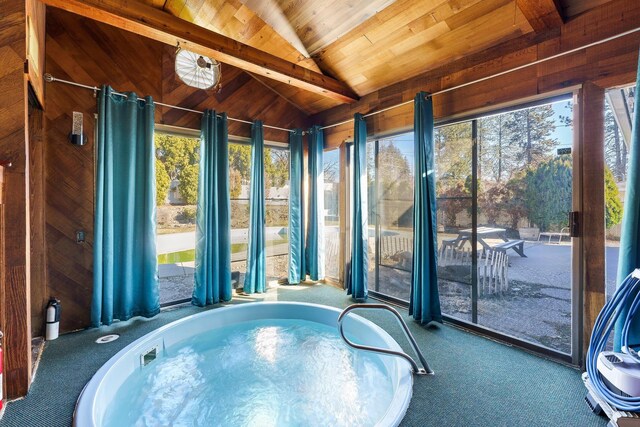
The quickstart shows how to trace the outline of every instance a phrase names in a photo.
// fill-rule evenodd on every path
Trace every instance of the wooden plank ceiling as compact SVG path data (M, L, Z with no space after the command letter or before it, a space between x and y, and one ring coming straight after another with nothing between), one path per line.
M360 96L365 95L501 43L526 35L559 27L567 16L575 15L610 0L350 0L150 0L141 0L181 18L311 70L323 73L347 84ZM307 114L313 114L340 105L338 101L263 77L254 76Z

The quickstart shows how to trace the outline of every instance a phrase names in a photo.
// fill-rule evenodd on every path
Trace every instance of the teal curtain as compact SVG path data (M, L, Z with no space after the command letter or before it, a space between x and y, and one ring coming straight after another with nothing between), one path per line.
M201 124L200 154L198 184L198 192L196 222L195 275L195 281L191 304L202 306L230 300L232 296L231 277L230 212L229 167L227 118L226 114L217 115L215 111L205 110Z
M309 130L308 143L308 201L309 205L308 220L308 230L306 242L306 268L311 280L317 281L324 278L324 241L323 237L324 221L324 193L323 188L324 184L323 163L324 136L323 131L319 126L314 126Z
M290 163L289 229L289 269L288 280L289 284L297 284L304 280L306 275L304 247L305 249L304 222L303 171L303 152L302 131L297 129L289 135Z
M124 97L115 95L111 87L103 86L97 100L98 116L96 150L96 186L94 224L94 244L93 291L91 320L93 326L110 325L114 319L126 320L134 316L152 317L160 311L157 274L156 229L155 152L154 141L154 103L150 96L142 100L132 93Z
M436 201L433 126L433 116L432 101L425 92L419 92L414 98L414 188L413 225L414 229L413 256L409 312L418 322L425 324L434 321L442 322L438 289L437 272Z
M640 60L639 60L635 91L635 98L632 128L632 136L629 148L629 159L626 190L623 217L621 227L621 236L618 261L617 280L618 287L623 282L627 275L640 266L640 140ZM619 352L621 344L621 334L623 323L629 309L629 304L622 309L614 330L614 348ZM640 344L640 317L635 317L629 331L629 345L635 345Z
M347 269L347 294L352 295L352 299L356 301L363 301L367 299L368 293L368 225L367 190L367 167L366 144L367 134L365 121L361 113L356 113L354 119L353 173L352 177L353 183L351 227L352 231L351 246L351 259Z
M248 239L247 270L243 289L245 293L260 293L265 292L266 286L265 228L265 203L264 180L264 150L263 125L261 121L257 120L252 124L251 137L251 163L250 216Z

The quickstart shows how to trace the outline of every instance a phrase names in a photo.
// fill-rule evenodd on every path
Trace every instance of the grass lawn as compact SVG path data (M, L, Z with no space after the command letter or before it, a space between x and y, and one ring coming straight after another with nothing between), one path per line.
M195 249L190 249L182 251L165 254L158 255L158 264L171 264L183 262L190 262L195 260ZM235 243L231 245L231 254L242 252L247 250L247 243Z

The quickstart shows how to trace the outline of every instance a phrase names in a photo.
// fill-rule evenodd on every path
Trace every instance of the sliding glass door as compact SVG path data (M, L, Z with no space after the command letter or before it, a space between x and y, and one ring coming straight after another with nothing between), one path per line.
M569 231L569 215L572 210L573 169L572 162L572 100L565 98L436 127L434 134L438 239L438 282L443 313L450 318L531 347L547 348L549 352L570 355L572 350L572 241ZM410 294L413 220L413 135L409 133L389 138L373 140L368 143L370 289L373 293L407 302Z
M572 124L572 100L562 101L530 107L481 118L476 121L477 133L477 234L478 248L476 286L478 291L477 316L478 324L512 337L566 354L571 354L572 332L572 241L569 230L569 215L572 210L573 167L571 151L573 143Z

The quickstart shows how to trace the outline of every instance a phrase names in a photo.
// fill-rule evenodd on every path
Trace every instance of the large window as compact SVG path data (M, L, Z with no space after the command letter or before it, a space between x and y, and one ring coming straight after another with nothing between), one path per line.
M266 273L268 282L278 281L287 277L288 269L288 236L289 182L289 150L285 148L267 146L264 151L265 184L266 246ZM247 266L248 232L250 207L251 147L248 143L230 142L229 147L231 213L231 237L232 279L235 287L242 287Z
M325 277L338 280L340 271L339 265L340 259L340 213L340 149L335 149L324 152L324 165L323 169L324 175L324 206L325 210L324 225L325 253Z
M155 136L156 154L157 224L157 242L160 303L164 305L191 299L193 289L195 250L195 225L199 152L199 138L194 137L156 132Z
M247 256L248 241L249 209L251 158L251 148L249 144L229 143L229 172L230 194L231 216L231 261L232 281L234 288L242 287L247 266L246 262Z
M185 130L185 134L178 135L156 131L156 146L157 224L157 246L158 252L160 301L163 305L191 300L195 269L195 229L199 152L199 138L193 136L198 132ZM267 281L281 280L287 276L288 263L289 153L287 148L267 147L265 151L265 180ZM231 214L231 257L232 283L234 287L242 287L246 270L248 242L250 176L251 164L251 148L249 144L232 140L229 145L229 170Z
M282 281L288 277L288 266L289 246L288 233L289 211L289 149L272 147L265 149L265 199L266 228L265 232L266 242L266 255L267 281Z

